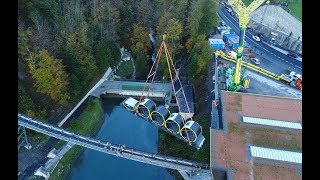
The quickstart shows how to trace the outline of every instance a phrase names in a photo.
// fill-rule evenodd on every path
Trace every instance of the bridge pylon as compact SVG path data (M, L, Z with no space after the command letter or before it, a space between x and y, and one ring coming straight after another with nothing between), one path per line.
M28 141L27 134L26 136L26 131L25 127L19 125L18 128L18 152L23 145L26 149L31 149L32 147L30 143Z

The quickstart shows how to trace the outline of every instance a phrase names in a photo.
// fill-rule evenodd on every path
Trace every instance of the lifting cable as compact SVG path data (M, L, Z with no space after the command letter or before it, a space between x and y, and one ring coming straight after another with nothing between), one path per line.
M171 80L172 86L174 93L174 94L177 104L180 114L181 112L181 111L178 99L176 95L176 93L173 80L172 75L172 74L171 70L168 56L170 57L168 50L165 44L164 45L165 51L167 63L168 67ZM184 128L185 130L185 132L187 136L187 138L189 145L191 145L189 136L186 128ZM185 118L181 116L182 117L183 127L185 126L186 122ZM178 75L175 70L175 74L178 78ZM181 88L183 89L182 85ZM186 103L187 105L187 102Z
M174 66L173 61L171 57L167 47L165 43L165 36L167 35L163 35L163 40L161 44L158 52L156 57L156 61L153 64L149 72L146 80L144 86L142 93L139 100L138 104L140 104L144 95L145 89L146 91L146 86L147 84L153 69L153 68L156 63L156 67L154 72L152 76L153 76L149 87L146 95L144 96L147 98L149 97L150 91L152 87L160 60L160 59L162 52L162 48L166 49L165 50L166 58L169 71L171 80L172 86L179 111L179 113L181 113L181 110L174 86L173 77L172 79L172 74L169 61L170 59L171 64L173 67L174 72L177 77L177 78L182 89L182 93L184 97L188 111L188 113L191 113L190 110L184 91L182 84ZM186 128L184 128L187 136L187 139L190 146L191 144L190 139ZM186 122L186 118L182 117L181 114L179 115L183 118L182 119L183 127L185 126ZM136 106L136 112L138 112L138 106Z
M155 72L151 81L147 94L145 97L147 98L149 95L150 90L152 86L155 76L158 66L160 60L161 52L162 54L162 49L164 42L162 42L159 50L156 57L156 60L153 64L149 72L143 88L138 104L140 104L142 100L143 95L144 97L144 92L149 79L151 73L155 64L156 64L156 68L154 72ZM138 107L136 107L136 112L138 112ZM160 53L160 57L159 55Z
M174 65L173 62L173 61L167 49L166 44L163 46L165 46L165 50L166 50L169 56L169 58L171 62L171 64L175 72L179 83L182 90L182 93L184 97L184 101L185 100L188 111L188 113L191 113L189 106L187 102L187 98L186 98L184 90L181 82L176 70ZM191 119L192 121L192 116Z

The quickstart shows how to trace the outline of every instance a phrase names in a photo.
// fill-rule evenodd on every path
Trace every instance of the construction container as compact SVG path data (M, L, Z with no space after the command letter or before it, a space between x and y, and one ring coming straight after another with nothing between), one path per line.
M181 127L183 127L183 120L180 114L176 113L172 113L169 117L165 122L165 127L171 132L175 134L178 134L180 131Z
M169 110L163 106L161 105L159 105L156 109L156 110L151 112L150 117L150 118L152 121L154 123L159 126L163 126L166 120L170 115L171 114Z
M148 99L144 99L143 101L137 104L137 114L142 117L145 118L149 118L151 112L155 110L156 109L156 105L152 100Z
M129 97L130 98L126 98L122 103L122 106L126 109L130 111L134 111L136 106L138 102L136 99Z
M221 39L217 39L209 38L208 40L211 47L215 50L221 50L225 48L225 44L223 40Z
M239 44L239 36L235 34L224 34L223 37L223 41L230 47L234 49L238 48Z
M200 134L202 133L202 128L197 122L190 120L191 121L187 121L185 125L181 128L180 133L180 134L184 139L188 141L190 140L190 142L195 142Z

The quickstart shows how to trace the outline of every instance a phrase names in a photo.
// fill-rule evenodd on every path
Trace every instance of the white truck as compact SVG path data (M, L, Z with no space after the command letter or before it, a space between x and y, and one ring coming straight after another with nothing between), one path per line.
M227 54L232 57L236 59L237 57L237 53L233 51L229 51Z

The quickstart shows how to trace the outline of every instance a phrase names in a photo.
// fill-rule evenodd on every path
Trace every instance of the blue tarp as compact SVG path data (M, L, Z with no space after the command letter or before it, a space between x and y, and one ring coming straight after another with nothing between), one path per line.
M233 48L238 48L239 44L239 36L235 34L224 34L223 37L224 42L229 46Z
M222 39L209 39L209 43L214 50L220 50L225 48L225 44Z

